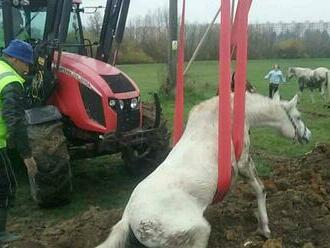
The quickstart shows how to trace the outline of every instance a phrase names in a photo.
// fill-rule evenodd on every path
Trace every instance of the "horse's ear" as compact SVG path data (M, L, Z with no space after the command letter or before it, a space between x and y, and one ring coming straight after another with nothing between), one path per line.
M289 105L291 107L295 107L297 105L298 99L298 94L297 94L290 100Z
M280 95L278 91L276 91L273 96L273 100L277 102L280 102Z

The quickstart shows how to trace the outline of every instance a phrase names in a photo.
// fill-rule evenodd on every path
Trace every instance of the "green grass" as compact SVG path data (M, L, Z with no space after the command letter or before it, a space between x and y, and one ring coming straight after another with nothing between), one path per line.
M309 144L305 145L295 144L291 141L281 137L271 129L267 128L254 129L251 133L252 145L252 150L256 150L274 156L278 155L292 157L297 157L309 151L318 143L330 142L329 122L330 120L330 111L323 107L323 101L318 92L314 93L316 103L312 105L309 91L305 91L299 100L298 108L302 113L303 119L312 132L313 138ZM189 111L193 105L214 95L216 91L218 79L218 65L217 61L203 61L193 64L189 73L186 77L185 104L185 116L187 117ZM292 59L288 60L250 60L248 64L248 78L256 87L258 92L268 96L268 81L263 79L265 75L275 63L279 64L283 72L286 73L286 69L290 66L297 66L313 68L322 66L330 68L330 59ZM296 80L291 80L286 84L281 86L280 91L282 99L291 99L297 92L297 84ZM169 121L169 125L172 129L174 103L174 99L163 99L163 103L164 113ZM165 65L145 65L142 67L147 67L149 75L159 75L165 71ZM260 172L266 175L265 171L271 172L271 169L267 168L268 164L264 161L263 163L256 163ZM130 75L133 75L136 69L134 65L126 65L120 67ZM158 81L157 86L151 86L155 90L160 88L161 81ZM316 117L313 113L322 114ZM256 159L262 160L262 154L261 157ZM144 87L144 83L142 82L141 86Z
M311 130L313 134L313 140L307 145L294 144L286 139L279 136L271 130L266 128L260 129L256 129L252 131L252 146L258 149L274 155L280 154L284 156L299 156L312 149L316 143L323 142L330 142L329 122L330 120L330 111L323 107L323 101L318 92L314 93L316 103L312 105L309 91L305 91L299 100L298 108L303 114L304 121ZM217 83L217 75L218 65L217 61L203 61L194 64L186 78L186 86L185 109L186 116L193 105L214 95L216 91ZM268 81L264 80L264 76L270 69L273 64L279 63L284 73L289 66L300 66L314 68L322 66L330 68L330 59L294 59L290 60L251 60L248 64L248 78L256 87L258 92L268 96ZM280 87L280 94L283 99L291 99L297 92L297 84L296 80L292 80ZM138 82L141 88L148 88L145 84L143 80L137 81L143 77L141 71L135 76L137 70L136 65L124 65L120 68ZM165 65L139 65L138 70L146 69L150 77L147 78L148 82L153 81L149 78L165 72ZM170 127L172 124L174 104L173 99L164 99L163 104L164 112L169 120ZM159 89L161 82L157 80L152 87L155 91ZM323 116L317 117L311 113L317 113Z
M19 186L17 197L17 204L13 211L13 215L22 218L27 216L37 220L62 220L73 216L86 210L91 206L100 206L106 208L115 208L124 206L131 192L138 180L128 176L123 166L120 156L105 156L100 158L77 161L73 161L74 191L72 203L61 208L45 210L39 208L31 201L28 184L25 174L21 169L18 173ZM271 176L271 169L267 161L262 154L292 157L299 156L312 149L319 142L330 142L330 134L329 130L330 120L330 111L323 108L323 104L318 94L314 94L317 100L316 104L311 104L309 92L305 92L299 102L298 109L302 111L304 120L313 133L313 138L310 144L302 146L279 136L270 129L258 129L252 130L251 144L253 150L258 151L258 156L254 159L259 168L259 173L264 176ZM217 83L217 61L207 61L205 62L198 62L193 65L186 79L185 117L187 115L191 107L203 100L215 95ZM304 60L257 60L249 61L248 70L248 79L256 86L259 93L267 95L268 91L268 82L263 79L264 75L268 72L272 64L277 63L283 68L290 66L304 66L314 68L320 66L330 67L330 59L308 59ZM161 85L166 77L166 67L162 64L148 64L146 65L121 65L120 68L136 82L140 88L143 99L150 99L150 92L159 91ZM170 128L172 127L174 103L174 99L162 97L162 105ZM297 81L292 81L280 87L281 96L287 100L297 93ZM319 117L312 114L312 111L323 115Z

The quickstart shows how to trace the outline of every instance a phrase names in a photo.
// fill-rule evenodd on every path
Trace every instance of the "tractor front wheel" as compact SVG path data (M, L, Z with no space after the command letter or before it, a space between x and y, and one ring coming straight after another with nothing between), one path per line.
M122 158L124 162L126 168L129 173L135 176L141 176L143 177L149 174L155 169L163 162L167 155L169 151L169 134L167 129L164 122L161 127L158 128L157 133L154 137L150 142L139 145L128 146L122 149Z
M28 134L33 156L37 163L38 171L35 177L29 177L31 192L32 197L37 204L42 207L52 207L67 204L70 200L72 189L72 179L70 161L67 148L66 139L63 133L63 127L61 122L55 121L57 122L46 123L34 125L28 127Z
M169 145L170 136L166 124L166 122L162 116L161 110L158 97L155 93L155 104L149 103L143 103L143 129L147 130L150 129L154 129L154 134L151 139L147 143L143 143L138 145L127 146L122 149L122 158L124 161L125 166L128 172L136 176L141 176L143 177L149 174L161 164L164 160L168 154L170 150Z

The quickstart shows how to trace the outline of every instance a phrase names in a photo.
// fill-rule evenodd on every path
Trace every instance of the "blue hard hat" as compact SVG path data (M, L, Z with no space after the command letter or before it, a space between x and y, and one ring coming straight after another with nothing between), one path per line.
M27 64L33 64L33 50L32 46L28 43L21 40L15 39L10 42L10 43L3 51L3 53L9 56L17 59Z

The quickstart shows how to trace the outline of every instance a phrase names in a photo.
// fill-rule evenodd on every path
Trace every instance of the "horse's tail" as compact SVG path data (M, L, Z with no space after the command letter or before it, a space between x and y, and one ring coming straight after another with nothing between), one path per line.
M122 219L114 226L112 228L111 232L109 236L103 243L96 247L97 248L125 248L128 241L129 233L130 230L128 218L126 216L124 211L124 213Z

